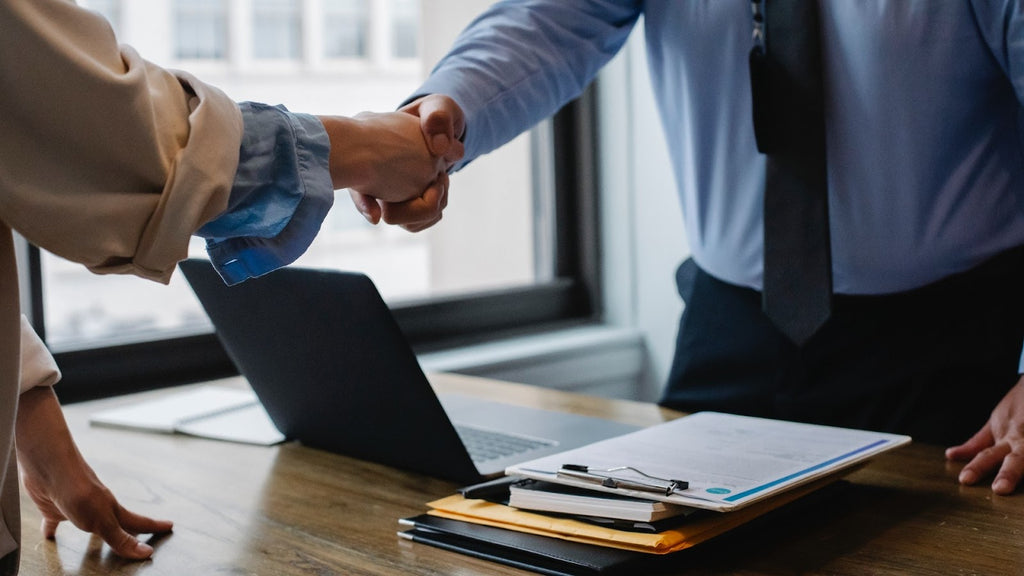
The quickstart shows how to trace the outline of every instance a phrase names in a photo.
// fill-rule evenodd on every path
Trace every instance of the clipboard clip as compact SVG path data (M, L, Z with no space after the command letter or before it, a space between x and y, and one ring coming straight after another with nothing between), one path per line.
M604 469L599 469L577 464L564 464L556 473L559 477L575 479L597 484L607 488L618 489L627 489L660 494L666 496L686 490L689 486L689 482L681 480L660 478L646 473L632 466L621 466ZM645 478L645 481L614 474L622 471L628 471Z

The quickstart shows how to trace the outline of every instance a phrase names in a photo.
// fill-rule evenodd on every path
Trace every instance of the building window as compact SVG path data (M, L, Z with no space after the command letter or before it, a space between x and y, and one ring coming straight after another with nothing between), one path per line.
M451 201L440 224L416 235L388 225L369 226L352 206L348 193L340 190L315 242L295 266L362 271L372 278L418 350L448 346L462 337L473 341L589 317L595 297L589 293L594 280L581 271L576 258L586 241L579 226L587 220L574 183L567 184L560 166L576 171L579 159L564 155L574 147L573 134L556 120L479 159L452 177ZM364 110L391 111L409 96L454 38L420 34L419 3L415 0L325 0L305 6L303 0L248 0L229 4L249 9L228 10L228 3L209 0L173 0L174 18L130 19L129 36L149 44L137 46L141 54L167 53L170 66L178 66L177 58L227 58L227 30L253 42L253 58L286 58L314 42L304 34L330 32L322 41L336 48L329 53L338 58L367 56L371 28L384 36L394 35L394 44L378 42L380 50L393 50L392 57L375 60L375 66L328 74L311 67L289 67L286 82L265 66L211 67L201 76L234 99L286 104L292 110L320 114L353 115ZM211 376L210 366L230 367L198 302L179 273L166 286L129 276L92 274L82 267L44 252L36 252L32 296L33 321L63 368L62 398L71 399L106 394L135 387ZM459 18L472 18L467 4L482 10L488 0L444 4ZM193 239L189 256L206 257L202 239ZM140 14L152 0L120 0L121 5L138 2L133 11ZM317 19L302 26L303 9L312 14L318 3Z
M221 60L227 58L228 34L228 13L226 0L174 0L175 42L175 55L179 60Z
M396 58L408 59L417 57L419 52L418 44L419 40L419 0L392 0L392 55Z
M368 52L370 21L370 6L367 0L322 0L323 15L322 22L322 30L324 45L324 56L328 58L368 58Z
M302 26L299 0L252 0L252 54L255 59L286 59L295 60L301 58L302 48Z

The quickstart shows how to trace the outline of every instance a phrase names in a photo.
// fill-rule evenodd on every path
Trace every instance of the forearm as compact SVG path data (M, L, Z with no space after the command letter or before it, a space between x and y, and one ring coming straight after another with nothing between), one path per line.
M120 505L110 490L102 483L76 447L55 394L50 387L40 386L21 394L16 425L17 454L26 492L35 503L43 518L42 531L45 538L54 538L59 524L67 519L79 528L95 534L104 540L116 554L126 558L141 559L149 557L153 552L153 547L139 541L135 534L171 531L172 522L154 519L134 513Z
M19 462L27 474L38 477L51 478L66 471L81 469L81 465L84 461L73 441L57 397L52 388L48 386L39 386L22 393L19 399L18 415L16 422L16 443Z
M474 21L473 25L462 33L425 82L408 101L429 93L446 94L457 102L466 115L465 159L456 169L478 156L494 150L556 111L567 102L579 95L600 69L623 45L639 15L639 3L626 1L568 2L561 0L498 2Z
M0 2L0 71L0 152L4 159L2 219L37 245L100 272L130 273L166 282L178 260L186 256L190 234L225 208L237 162L243 124L236 104L223 93L183 73L170 72L142 59L134 50L119 45L104 18L64 0L12 0Z

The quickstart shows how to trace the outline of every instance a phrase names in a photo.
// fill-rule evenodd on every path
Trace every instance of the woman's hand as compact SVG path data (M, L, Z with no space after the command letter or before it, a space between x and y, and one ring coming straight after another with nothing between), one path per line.
M46 538L53 539L58 525L66 519L82 530L99 535L119 556L131 559L144 559L152 556L153 548L137 539L135 534L168 532L173 528L170 521L156 520L131 512L120 505L113 494L98 478L79 452L70 434L57 399L51 388L42 386L24 392L20 397L16 432L17 452L26 491L38 507L43 517L42 532Z

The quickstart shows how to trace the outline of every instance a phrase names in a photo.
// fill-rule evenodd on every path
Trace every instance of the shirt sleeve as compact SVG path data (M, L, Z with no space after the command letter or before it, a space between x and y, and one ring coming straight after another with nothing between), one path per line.
M577 1L559 0L506 1L495 4L462 32L449 52L438 64L429 77L410 99L432 93L447 94L458 103L466 115L465 159L456 169L478 156L494 150L556 111L583 91L603 65L613 57L626 41L642 9L642 2L618 0Z
M276 108L237 103L221 91L187 73L165 69L146 60L129 46L119 45L108 23L100 16L65 0L0 0L0 159L0 219L34 244L98 273L131 274L166 283L180 260L187 257L190 238L202 228L223 276L233 282L291 261L305 249L333 199L327 164L329 148L324 130L317 119Z
M283 106L270 106L254 103L242 103L240 107L245 125L239 156L239 161L227 208L224 212L198 230L196 234L207 239L207 249L213 264L227 284L234 284L251 277L259 276L292 262L306 250L319 231L322 222L333 204L334 192L328 165L330 145L326 130L318 119L310 115L289 113Z
M1015 92L1019 103L1024 107L1024 3L1019 0L973 0L972 6L978 27L990 49L993 56L1005 73ZM1024 115L1017 114L1017 132L1024 135ZM1018 374L1024 374L1024 350L1022 350L1018 365Z
M971 4L978 28L987 43L994 58L1004 71L1014 88L1019 102L1024 106L1024 3L1020 0L973 0ZM1018 124L1023 124L1019 119Z
M38 386L52 386L60 379L61 374L53 357L30 325L25 316L21 316L21 343L20 366L20 389L21 393Z

